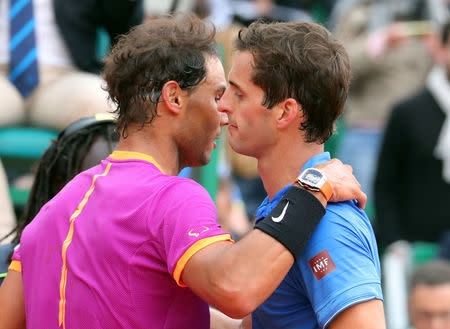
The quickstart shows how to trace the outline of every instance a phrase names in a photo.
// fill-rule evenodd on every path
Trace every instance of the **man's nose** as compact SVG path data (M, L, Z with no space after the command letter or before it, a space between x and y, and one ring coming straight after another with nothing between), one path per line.
M220 125L221 127L227 125L228 123L228 116L225 112L221 112L219 113L220 117Z
M218 108L219 112L224 113L231 113L231 108L228 104L227 99L228 95L226 90L225 92L222 96L220 100L219 99Z

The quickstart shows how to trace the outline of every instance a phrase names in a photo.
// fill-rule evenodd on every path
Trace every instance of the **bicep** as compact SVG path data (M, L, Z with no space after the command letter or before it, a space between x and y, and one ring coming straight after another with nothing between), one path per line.
M369 301L364 302L351 306L343 311L333 319L327 329L346 329L350 328L367 329L385 329L386 327L382 300L374 299Z
M200 250L191 257L182 271L181 278L182 282L188 286L200 297L210 303L211 303L210 296L214 284L211 280L210 271L212 266L213 267L219 266L218 261L223 254L232 243L228 241L221 241L212 244Z
M9 271L0 289L0 327L4 329L16 329L25 328L25 307L22 274L14 271Z

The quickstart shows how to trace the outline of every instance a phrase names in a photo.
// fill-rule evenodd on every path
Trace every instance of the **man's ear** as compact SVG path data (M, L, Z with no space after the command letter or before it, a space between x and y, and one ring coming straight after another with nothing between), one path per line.
M276 107L277 122L277 126L282 129L289 127L293 123L298 127L298 118L303 116L302 110L302 106L293 98L289 98L279 103Z
M174 114L179 114L181 110L182 106L183 96L183 90L179 86L179 84L175 81L172 80L165 83L162 89L161 100L165 105L168 110Z

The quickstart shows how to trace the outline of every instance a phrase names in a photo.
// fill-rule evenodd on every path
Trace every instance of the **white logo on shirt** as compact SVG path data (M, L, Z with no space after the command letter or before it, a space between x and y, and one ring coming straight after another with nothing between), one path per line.
M288 201L282 212L279 217L273 217L272 215L272 220L275 222L281 222L283 219L286 213L286 211L289 205L289 201Z

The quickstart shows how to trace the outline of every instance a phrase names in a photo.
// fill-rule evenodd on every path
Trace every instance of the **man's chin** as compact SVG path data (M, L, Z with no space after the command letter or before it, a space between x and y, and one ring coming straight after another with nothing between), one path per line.
M243 148L229 140L229 144L232 150L237 153L243 155L248 155Z
M206 155L205 153L201 159L199 159L190 165L190 167L201 167L206 165L210 163L211 159L211 152L208 152Z

